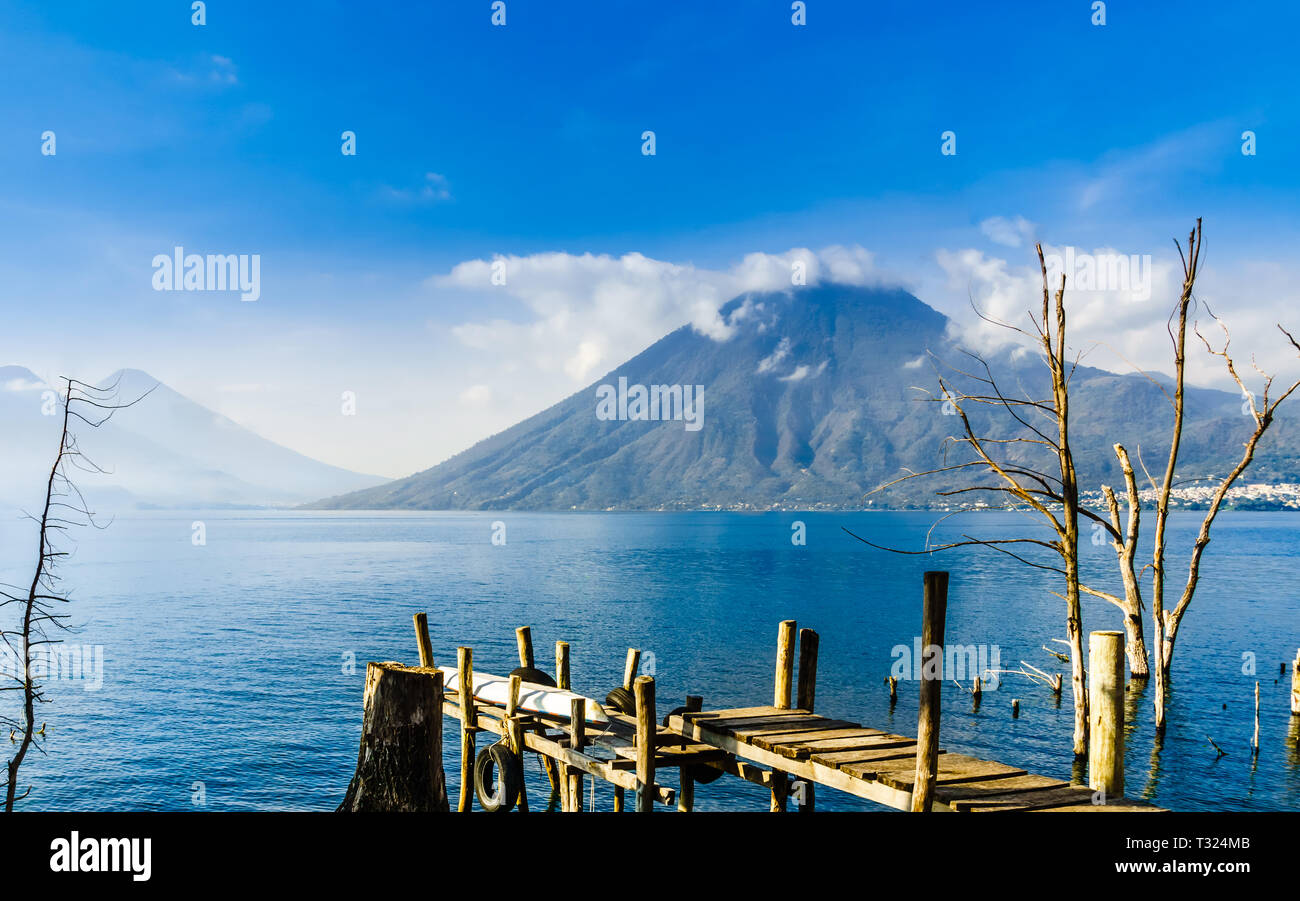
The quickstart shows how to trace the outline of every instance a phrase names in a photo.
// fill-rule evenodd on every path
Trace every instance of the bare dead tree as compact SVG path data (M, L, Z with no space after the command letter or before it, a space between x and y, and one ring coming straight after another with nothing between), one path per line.
M1166 725L1166 706L1175 644L1182 619L1194 596L1200 577L1200 567L1204 551L1211 539L1211 528L1230 490L1253 461L1260 441L1273 423L1278 407L1300 387L1300 381L1294 382L1277 396L1273 395L1274 376L1256 368L1265 383L1259 399L1247 389L1230 352L1230 334L1225 324L1206 306L1207 312L1224 334L1221 348L1215 348L1194 323L1193 330L1209 353L1222 359L1229 375L1247 399L1254 425L1237 462L1227 476L1220 480L1207 506L1191 550L1187 576L1175 606L1170 610L1165 607L1166 572L1165 568L1166 530L1184 418L1184 354L1189 304L1180 300L1177 316L1176 335L1171 328L1176 357L1173 439L1164 478L1157 491L1155 544L1153 553L1151 614L1156 652L1156 689L1154 701L1157 733L1163 733ZM1194 281L1201 244L1201 224L1199 219L1189 238L1189 252L1183 258L1185 276L1184 297L1190 297L1190 284ZM1300 345L1290 333L1278 323L1277 328L1300 355Z
M1038 346L1051 378L1051 398L1038 398L1023 390L1018 393L1004 391L983 356L967 352L978 364L977 373L957 371L972 388L964 391L956 380L939 375L940 396L931 399L949 405L959 420L962 433L946 440L966 452L965 459L924 472L912 472L876 490L918 477L975 473L991 482L941 490L938 495L948 497L981 492L1000 496L1002 502L992 506L1003 509L1028 509L1046 522L1054 536L1052 540L1024 537L985 539L963 535L961 540L910 553L927 553L967 546L981 546L1000 551L1029 566L1054 572L1064 578L1064 592L1056 592L1066 603L1066 624L1074 714L1072 748L1076 757L1086 756L1088 744L1088 704L1084 660L1079 553L1079 517L1085 515L1111 529L1111 524L1080 504L1077 473L1070 441L1069 383L1080 359L1068 357L1064 272L1053 296L1042 246L1036 245L1043 285L1040 313L1027 312L1033 331L992 319L975 310L985 320L1028 337ZM972 423L970 413L978 406L988 407L1009 418L1016 433L1007 438L981 434ZM1014 544L1049 550L1059 559L1059 566L1033 561L1009 548ZM1012 459L1011 448L1021 457L1039 455L1041 462Z
M1064 277L1050 309L1046 268L1041 246L1037 248L1045 288L1041 317L1029 314L1034 333L980 314L981 318L1033 338L1038 343L1052 379L1052 398L1044 401L1003 391L982 356L969 354L980 363L984 374L961 373L985 387L962 393L950 380L938 377L942 395L931 399L951 404L960 418L963 433L949 440L974 451L974 458L924 472L912 472L876 490L914 478L971 471L994 476L994 483L938 491L944 498L971 492L998 492L1006 497L1001 509L1029 509L1045 519L1057 536L1053 542L1029 538L980 539L964 534L962 540L928 548L920 554L976 544L1006 553L1020 562L1061 575L1066 582L1067 640L1075 700L1074 753L1086 753L1087 715L1079 618L1079 593L1111 601L1123 612L1130 673L1137 679L1149 678L1148 653L1143 632L1141 579L1146 569L1136 568L1143 502L1132 460L1123 444L1112 446L1124 479L1124 511L1116 491L1110 485L1101 485L1106 508L1102 514L1080 505L1077 478L1068 438L1069 382L1080 356L1067 368L1065 345ZM1191 551L1188 574L1175 607L1165 606L1167 533L1171 503L1180 476L1178 469L1186 407L1185 378L1187 329L1202 255L1202 224L1199 218L1189 235L1187 248L1176 242L1185 275L1168 327L1174 354L1173 396L1161 386L1173 409L1169 453L1163 477L1159 483L1142 467L1155 498L1154 547L1151 564L1151 617L1155 650L1155 714L1157 735L1163 732L1174 648L1180 625L1198 585L1202 557L1214 522L1233 485L1248 468L1281 403L1300 387L1300 380L1274 396L1274 377L1255 367L1265 384L1259 398L1248 390L1231 354L1229 330L1207 305L1206 311L1223 332L1223 346L1215 348L1193 322L1193 330L1208 352L1222 359L1228 373L1248 400L1254 427L1236 464L1213 492ZM1123 587L1123 596L1084 585L1080 578L1077 523L1080 516L1093 521L1111 538ZM1013 438L976 435L965 407L976 404L993 405L1009 416L1018 433ZM1056 463L1054 472L993 453L1019 444L1049 450ZM1060 566L1042 564L1007 549L1012 544L1028 544L1051 550L1060 558ZM1026 417L1039 413L1057 428L1055 436ZM1299 353L1300 344L1280 323L1277 327ZM1055 328L1049 320L1049 311L1055 315Z
M37 729L36 706L49 701L34 674L39 655L62 639L52 636L52 630L66 629L67 614L56 612L71 600L62 587L58 564L69 553L58 539L65 538L72 527L81 525L100 526L82 493L71 477L74 472L104 473L80 448L73 426L78 423L97 429L118 410L136 404L145 394L127 403L117 403L117 383L103 389L66 377L61 398L62 422L58 449L46 482L40 516L28 514L37 527L38 551L31 583L24 587L7 585L0 587L0 610L15 607L19 612L15 628L0 627L0 638L10 659L18 662L14 672L5 674L14 684L0 686L0 691L19 692L21 713L16 717L0 715L0 724L8 729L16 750L6 763L4 812L13 812L15 803L29 795L30 787L18 795L18 773L30 750L42 751L45 728Z

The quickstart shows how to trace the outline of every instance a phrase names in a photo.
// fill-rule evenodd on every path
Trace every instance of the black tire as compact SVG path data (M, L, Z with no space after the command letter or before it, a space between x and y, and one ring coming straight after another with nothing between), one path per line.
M606 705L624 714L631 716L636 716L636 704L634 695L631 691L621 686L609 692L606 697Z
M509 812L515 805L519 797L521 773L518 759L503 743L497 743L479 752L476 758L474 769L475 791L482 809L487 812ZM496 787L493 791L494 771Z
M549 687L556 687L556 682L550 675L541 670L534 667L518 667L510 672L509 676L519 675L524 682L529 682Z

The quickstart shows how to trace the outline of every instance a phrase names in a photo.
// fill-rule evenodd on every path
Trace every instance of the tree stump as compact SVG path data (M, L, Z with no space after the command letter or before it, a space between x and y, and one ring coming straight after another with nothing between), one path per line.
M362 734L356 770L338 812L447 812L449 808L442 764L442 673L436 669L405 666L394 662L370 663L367 668Z

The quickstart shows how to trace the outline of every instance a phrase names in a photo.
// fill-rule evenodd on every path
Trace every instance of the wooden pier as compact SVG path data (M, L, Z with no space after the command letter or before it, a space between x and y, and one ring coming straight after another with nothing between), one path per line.
M441 754L441 716L408 713L409 722L381 727L373 723L372 694L383 694L389 707L395 691L380 692L383 678L432 677L434 700L424 705L458 721L462 750L457 811L488 810L530 810L522 766L528 751L540 755L552 788L549 808L573 812L584 809L586 778L613 785L614 811L622 811L630 793L637 811L651 811L656 804L691 812L696 784L731 775L767 789L771 811L785 811L792 801L802 812L815 809L817 788L841 792L899 810L973 812L1008 811L1155 811L1159 808L1122 797L1122 702L1122 677L1117 700L1113 678L1094 686L1094 707L1104 721L1092 724L1104 746L1094 743L1091 788L1031 773L1014 765L952 753L939 746L939 678L921 679L920 740L813 713L819 636L786 620L779 626L773 705L707 710L697 695L659 721L653 677L636 675L640 652L629 648L622 683L602 703L571 692L568 643L556 643L556 680L536 669L530 629L517 629L520 668L506 678L473 671L471 648L459 648L456 667L435 667L425 614L414 618L421 666L372 662L367 688L366 732L349 799L362 795L371 760L402 759L401 749L373 750L394 735L415 735L420 755ZM922 646L941 655L947 574L927 573ZM428 784L442 785L440 765L435 781L421 776L416 802L392 800L403 792L390 786L369 792L402 809L447 809L447 799L428 801ZM1123 654L1116 633L1094 633L1094 673L1103 655ZM678 788L657 781L664 770L678 770ZM476 749L481 734L500 737L494 744ZM345 802L344 809L376 809Z

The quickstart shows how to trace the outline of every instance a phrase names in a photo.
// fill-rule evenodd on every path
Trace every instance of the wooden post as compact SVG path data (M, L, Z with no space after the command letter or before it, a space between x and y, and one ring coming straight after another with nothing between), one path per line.
M796 623L793 619L780 622L778 633L778 642L776 658L774 704L778 709L790 709L791 705L795 650Z
M458 812L471 812L474 795L474 768L476 749L476 714L472 683L473 661L473 650L468 647L459 647L457 651L458 683L458 693L461 710L461 774Z
M982 677L976 676L974 680L972 691L973 706L978 707L982 698Z
M1089 707L1091 719L1089 749L1089 788L1103 792L1107 798L1121 796L1124 792L1124 633L1119 631L1094 631L1089 636Z
M570 747L577 752L581 752L585 744L585 731L586 701L582 698L573 698L571 702L571 709L569 729ZM582 771L576 767L567 767L568 773L566 787L568 801L567 808L570 812L581 812L583 799L583 780Z
M556 679L557 687L562 690L570 690L571 686L570 663L570 647L567 641L556 641Z
M680 781L677 810L681 812L689 812L693 810L695 784L691 767L684 766L680 768ZM685 712L698 712L702 710L703 704L703 696L687 695L685 699Z
M447 812L448 803L442 767L442 672L400 664L370 662L367 668L361 741L355 772L338 812Z
M775 669L774 706L779 709L791 709L793 677L795 654L796 620L787 620L780 623L778 630L778 640ZM785 812L787 808L788 782L783 772L774 771L771 788L770 811L775 812Z
M1293 715L1300 716L1300 650L1298 650L1296 658L1293 665L1291 698L1291 712Z
M634 683L636 703L636 772L638 788L636 794L636 812L651 812L653 807L653 788L655 777L656 728L655 693L655 679L650 676L638 676Z
M614 787L613 812L623 812L625 808L624 793L624 789L619 786Z
M799 631L799 660L796 705L801 709L807 709L810 713L814 710L819 638L818 632L805 628ZM799 808L800 812L812 812L815 808L815 783L805 780L802 800Z
M886 679L889 689L890 704L891 708L897 703L897 678L893 676L886 677Z
M422 612L413 615L419 654L420 666L431 668L435 666L428 626L426 613Z
M1012 714L1013 718L1018 718L1019 714L1019 699L1012 699Z
M518 702L521 689L522 676L517 675L510 676L505 720L503 731L507 739L508 745L514 755L519 767L520 792L517 806L519 811L528 813L528 806L524 778L524 749L523 728L517 717Z
M1255 705L1254 710L1254 731L1252 744L1253 754L1256 757L1259 753L1259 744L1260 722L1259 712L1260 710L1260 684L1257 680L1255 684L1254 701Z
M534 668L534 654L530 627L524 626L516 629L516 633L520 664L521 667Z
M631 691L633 686L633 681L636 676L639 665L641 653L639 649L629 648L627 654L622 686L626 690Z
M911 812L928 812L932 809L939 751L940 707L940 692L943 679L945 622L949 573L941 571L933 571L924 573L922 645L923 660L921 677L916 766L911 802Z

